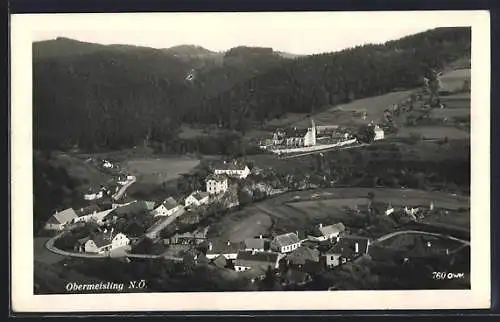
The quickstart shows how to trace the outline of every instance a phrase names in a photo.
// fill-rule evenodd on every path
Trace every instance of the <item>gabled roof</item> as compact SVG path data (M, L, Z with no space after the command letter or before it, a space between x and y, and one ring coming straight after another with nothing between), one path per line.
M54 223L65 224L78 217L76 213L73 208L69 208L62 211L58 212L54 214L49 219L48 223Z
M97 204L93 204L79 209L75 211L78 216L79 217L94 213L95 211L96 213L101 211L101 209Z
M112 232L110 231L106 233L102 232L101 232L95 235L92 239L98 248L109 245L112 243L113 238L114 238L120 233L118 232Z
M306 263L306 261L320 262L319 261L319 251L316 249L312 249L307 247L301 246L287 256L287 260L290 260L293 264L302 265Z
M299 238L298 237L295 233L288 233L280 235L279 235L275 237L274 242L280 247L292 245L300 242Z
M204 191L196 191L198 192L193 192L190 196L194 197L195 199L199 201L209 196L209 193Z
M301 138L305 136L308 131L308 129L297 129L293 128L295 129L286 129L285 132L285 136L288 138L294 138L299 137Z
M236 162L229 162L223 163L219 163L213 166L214 169L221 170L238 170L242 171L246 169L245 168L249 167L245 164L240 163Z
M320 232L321 232L323 236L328 236L334 234L338 234L344 231L345 231L345 226L342 224L344 223L337 223L337 224L325 226L318 228Z
M367 253L369 243L369 239L365 237L353 236L346 236L348 237L343 237L328 250L327 253L334 254L339 254L345 257L351 256L355 254L355 244L358 243L359 251L360 254Z
M171 210L178 206L178 204L176 200L174 198L170 197L169 197L162 203L165 207L167 210Z
M227 261L225 257L223 255L219 255L219 256L212 260L212 263L216 266L222 268L223 268L227 265Z
M209 242L212 246L212 249L209 248L207 251L207 254L234 254L241 250L245 249L245 246L243 242L230 242L222 240L214 240Z
M228 177L226 175L222 174L211 174L206 177L206 181L213 180L220 182L222 182L228 180Z
M271 267L275 265L279 257L279 253L271 252L267 252L239 251L237 257L235 261L235 265L242 266L251 267L255 266L257 267L266 266L270 265Z
M262 238L249 238L244 241L246 249L264 249L265 243L266 240Z

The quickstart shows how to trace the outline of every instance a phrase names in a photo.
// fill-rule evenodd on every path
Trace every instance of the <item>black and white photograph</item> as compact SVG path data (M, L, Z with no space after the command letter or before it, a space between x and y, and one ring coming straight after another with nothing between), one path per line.
M94 304L80 310L105 309L107 299L123 311L135 299L152 298L147 307L215 309L228 305L233 309L248 309L247 294L258 308L281 304L288 309L318 305L325 309L381 306L447 308L489 305L489 17L487 12L261 12L13 15L12 22L12 237L13 279L20 279L32 300L19 301L28 306L45 297L47 307Z

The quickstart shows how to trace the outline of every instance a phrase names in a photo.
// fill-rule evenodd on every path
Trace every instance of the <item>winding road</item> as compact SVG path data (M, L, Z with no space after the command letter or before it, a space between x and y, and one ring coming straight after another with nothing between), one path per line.
M115 200L119 200L126 191L132 184L136 182L136 177L134 176L132 176L132 179L128 180L128 182L120 188L120 190L111 197Z

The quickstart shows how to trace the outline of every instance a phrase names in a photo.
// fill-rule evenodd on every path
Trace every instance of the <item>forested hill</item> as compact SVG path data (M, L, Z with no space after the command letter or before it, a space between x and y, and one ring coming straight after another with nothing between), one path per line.
M243 131L253 121L257 123L290 112L310 112L355 99L389 92L395 88L412 87L420 84L423 75L431 68L438 69L457 58L470 55L470 28L440 28L379 45L368 45L344 50L340 52L286 59L282 54L270 48L238 47L216 55L217 59L206 59L209 52L199 47L183 46L169 50L121 45L101 45L84 43L64 38L33 44L33 97L35 148L52 149L65 149L75 145L87 149L106 148L117 149L141 144L152 136L156 142L171 142L177 135L176 130L181 123L221 124L228 128ZM193 51L203 55L192 55Z
M103 45L87 43L64 38L33 43L33 96L35 147L45 149L65 149L75 145L88 149L103 148L119 149L139 144L151 136L168 140L175 135L176 125L185 112L185 106L197 106L206 98L214 97L238 83L264 72L288 60L270 50L257 48L236 48L223 53L213 53L201 47L185 45L166 49L157 49L124 45Z
M193 107L184 117L184 122L217 123L233 129L244 130L251 120L259 122L290 112L309 112L321 110L329 106L347 102L357 99L386 93L396 88L411 88L421 84L424 76L432 69L439 69L458 58L470 55L471 34L469 28L439 28L403 38L380 45L368 45L347 49L340 52L301 57L240 84L212 99L204 101L202 105Z

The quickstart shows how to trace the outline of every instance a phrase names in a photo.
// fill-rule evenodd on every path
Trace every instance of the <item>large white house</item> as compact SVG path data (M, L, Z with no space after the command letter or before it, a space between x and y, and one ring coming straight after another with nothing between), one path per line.
M86 241L84 246L85 252L94 253L104 253L120 247L123 247L129 245L130 241L128 237L122 233L115 233L113 228L108 232L107 230L97 235L93 238Z
M246 178L250 173L251 172L247 165L240 164L236 162L225 162L223 163L215 166L214 169L214 174L217 175L227 175L231 177L236 177L242 179Z
M209 196L208 192L203 192L198 191L191 193L185 200L185 207L196 206L198 206L209 203Z
M375 135L374 139L375 141L378 140L384 139L384 133L383 129L382 129L377 125L375 125L374 128Z
M313 231L309 234L308 239L312 240L321 241L325 241L330 239L330 240L337 237L345 231L345 227L343 223L339 223L331 225L324 225L320 223Z
M45 229L50 230L61 230L68 224L75 221L74 220L79 217L78 216L73 208L69 208L62 211L56 211L48 220L45 225Z
M283 253L288 253L293 251L299 247L300 247L301 243L300 239L296 233L288 233L280 235L277 236L272 240L270 245L272 250Z
M175 198L169 197L162 203L156 208L153 210L153 214L155 217L160 216L170 216L183 207L176 202Z
M206 190L209 194L213 195L214 194L218 194L226 192L228 189L228 180L227 176L218 174L220 175L209 175L206 180Z

